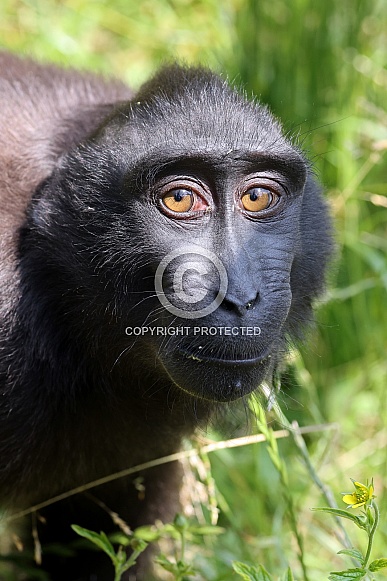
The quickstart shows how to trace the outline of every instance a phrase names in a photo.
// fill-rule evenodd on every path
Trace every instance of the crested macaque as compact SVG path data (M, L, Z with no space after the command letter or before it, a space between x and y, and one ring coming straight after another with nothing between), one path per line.
M329 213L303 152L291 142L267 108L229 86L225 80L205 68L174 65L163 68L135 94L121 82L39 63L0 53L0 506L11 511L22 510L89 481L179 451L183 439L208 423L216 410L247 396L273 376L291 340L298 339L312 316L312 303L322 290L332 246ZM41 510L36 524L43 551L42 566L54 581L109 581L114 577L108 557L92 551L64 557L44 551L47 545L71 543L76 537L70 524L108 533L116 528L110 517L89 495L79 494ZM93 495L133 527L172 518L179 507L180 466L175 462L141 472L144 494L139 494L130 476L93 489ZM125 579L153 579L144 559Z

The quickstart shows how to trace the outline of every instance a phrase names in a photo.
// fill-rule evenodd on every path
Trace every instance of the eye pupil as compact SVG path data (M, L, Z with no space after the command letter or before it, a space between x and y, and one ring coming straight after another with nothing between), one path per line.
M186 196L187 194L188 193L183 194L181 190L177 190L174 194L174 200L177 202L181 202L185 194Z
M258 195L255 190L254 191L250 193L250 200L254 202L255 201L258 199Z

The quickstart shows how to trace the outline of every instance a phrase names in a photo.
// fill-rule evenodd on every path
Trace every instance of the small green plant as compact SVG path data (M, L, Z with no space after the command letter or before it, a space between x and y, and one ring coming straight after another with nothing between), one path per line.
M173 525L174 530L176 531L180 539L180 548L176 550L175 560L172 560L162 553L157 557L156 562L167 571L173 574L175 581L184 581L189 576L195 575L196 571L191 565L185 561L186 536L190 526L186 518L180 514L177 514L174 520Z
M87 539L106 553L111 559L115 571L114 581L120 581L122 574L133 566L134 566L138 557L147 547L148 543L133 536L128 543L132 550L132 554L128 557L122 545L120 545L116 551L107 535L103 532L98 533L81 527L77 525L72 525L73 530L79 535Z
M343 493L343 501L347 504L347 508L355 509L363 507L360 515L356 515L348 510L327 507L315 508L312 510L328 513L340 518L348 519L361 529L365 531L368 537L367 549L364 553L353 547L349 549L344 549L338 552L348 556L359 566L341 571L330 572L329 581L355 581L363 579L374 579L374 572L387 568L387 558L379 558L369 563L375 533L379 523L380 516L379 509L375 501L373 481L369 484L365 485L357 481L352 480L355 490L351 493Z
M187 561L186 550L187 541L192 541L198 538L201 540L206 536L212 536L221 534L224 530L220 527L212 525L198 525L189 521L182 514L177 514L174 519L173 523L163 525L144 527L135 530L133 534L152 541L156 541L162 538L174 539L175 553L173 559L161 552L156 558L156 562L164 569L173 575L174 581L186 581L189 577L197 574L198 572L191 563Z
M354 547L342 550L337 553L349 556L358 566L341 571L330 572L329 581L357 581L363 579L375 580L374 573L387 568L387 558L376 559L369 563L375 533L379 523L380 515L378 507L375 501L373 481L365 485L352 479L355 490L350 493L342 493L342 500L347 504L347 508L355 509L363 507L361 514L357 516L348 510L328 507L316 508L311 510L329 513L336 517L349 519L368 534L368 542L365 554ZM253 566L242 562L233 562L233 570L245 581L273 581L273 578L262 565ZM289 567L280 581L295 581L292 572Z
M130 568L134 566L139 555L145 550L149 543L156 542L161 539L172 539L175 543L175 553L174 558L167 557L163 552L156 557L156 562L164 569L173 575L174 581L184 581L198 572L186 558L186 547L187 539L191 541L195 538L201 539L205 536L222 534L223 528L212 525L198 525L191 523L181 514L176 514L173 523L144 526L137 528L130 535L119 531L108 538L104 532L97 533L73 524L72 529L79 535L87 539L104 551L110 558L114 567L115 573L114 581L120 581L122 574ZM132 549L132 554L128 557L123 547L128 547ZM114 549L113 543L119 544L118 550Z

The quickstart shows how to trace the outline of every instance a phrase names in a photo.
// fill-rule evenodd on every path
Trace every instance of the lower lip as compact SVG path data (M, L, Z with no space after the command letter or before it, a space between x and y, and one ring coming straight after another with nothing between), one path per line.
M254 358L248 359L229 359L213 358L206 356L201 357L181 350L178 352L187 359L200 363L211 363L224 366L253 366L264 363L268 359L270 358L270 355L265 355Z

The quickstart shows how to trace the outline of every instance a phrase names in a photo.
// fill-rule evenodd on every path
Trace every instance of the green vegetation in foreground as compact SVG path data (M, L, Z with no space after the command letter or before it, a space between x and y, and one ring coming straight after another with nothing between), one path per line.
M386 347L387 343L387 208L386 183L387 115L384 104L387 86L386 55L387 6L384 0L305 1L207 0L100 0L96 2L78 0L2 0L0 7L0 42L4 48L38 57L119 76L137 87L162 62L174 58L211 65L269 104L298 142L307 150L332 206L337 235L337 261L332 271L329 291L318 312L318 323L310 342L289 358L283 374L279 400L290 424L337 426L305 435L309 460L322 483L332 489L336 499L351 474L363 482L373 475L381 517L372 547L372 557L385 554L387 543L387 451ZM183 560L196 570L196 579L219 581L242 579L289 579L319 581L345 568L337 522L309 510L322 504L321 491L293 440L286 438L278 440L278 463L274 463L270 445L257 444L214 452L210 458L200 456L194 468L201 483L193 485L188 478L186 503L201 526L215 522L219 506L219 525L225 529L221 536L202 536L199 550L191 541L185 547ZM246 416L235 412L226 428L226 437L240 435ZM348 530L354 547L364 547L364 532L348 521ZM370 498L366 513L376 521L374 500ZM374 569L374 579L385 578L385 572ZM18 577L1 571L0 576L8 581ZM268 413L268 423L279 421L273 411ZM284 489L283 459L286 459L286 495ZM236 570L232 572L232 562L242 563ZM361 579L355 573L342 579Z

